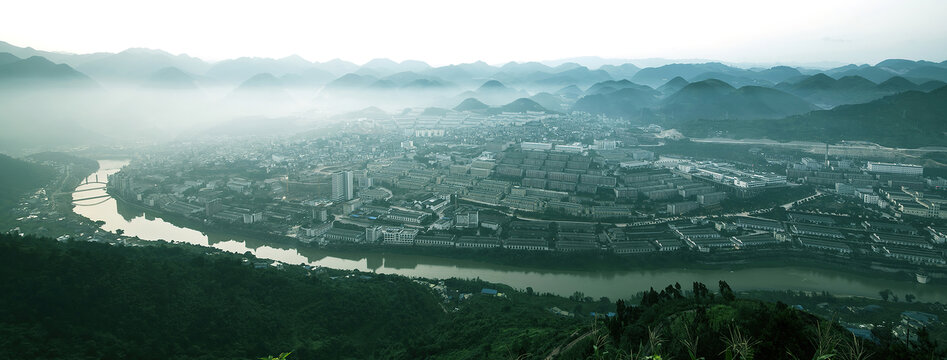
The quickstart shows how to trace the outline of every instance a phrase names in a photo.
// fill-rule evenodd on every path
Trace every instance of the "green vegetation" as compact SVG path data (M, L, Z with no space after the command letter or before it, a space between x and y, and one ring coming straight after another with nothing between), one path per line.
M157 243L152 246L130 247L81 242L60 243L49 239L0 234L0 352L21 358L96 359L127 358L161 359L224 358L302 359L368 358L521 359L544 358L553 353L564 359L610 358L637 359L644 355L680 359L771 359L816 358L821 354L834 354L824 359L848 359L843 353L857 348L877 359L925 359L943 355L926 331L917 334L919 339L907 345L878 330L879 344L854 340L845 329L778 301L789 295L794 303L828 302L841 305L841 300L764 291L754 297L772 296L775 302L745 299L721 281L716 292L697 282L689 292L676 285L639 294L640 306L629 306L627 301L595 300L578 292L567 298L473 280L415 281L399 276L291 266L270 266L270 261L198 247ZM891 311L929 306L900 302ZM590 312L603 314L614 310L614 317L591 317ZM483 288L497 289L498 295L480 294Z
M449 294L475 293L468 301L443 301L440 294L401 276L357 273L322 269L310 271L297 266L254 268L253 264L270 262L250 258L246 264L241 256L204 248L161 244L143 247L127 247L78 242L58 243L49 239L0 235L0 334L0 354L15 354L18 358L97 359L128 358L150 359L189 358L254 358L291 351L290 358L505 358L510 353L539 354L582 324L572 318L558 316L546 310L552 305L571 310L577 302L549 295L514 293L511 288L472 281L448 280ZM492 286L507 297L479 296L480 288Z
M164 246L133 248L81 243L57 244L49 240L6 236L0 245L4 264L0 300L4 353L33 358L171 358L179 356L222 358L229 357L248 358L295 348L300 356L317 353L367 356L415 336L438 320L440 309L428 292L402 278L382 279L370 282L334 281L327 276L309 277L298 268L284 273L268 269L255 269L241 263L239 257L221 253L210 257L180 247Z
M98 168L96 161L56 152L47 152L28 156L25 161L11 158L0 155L0 214L0 229L8 229L18 227L24 232L39 234L60 235L66 233L73 234L86 231L74 221L79 217L70 211L58 211L70 209L72 197L68 195L69 191L78 185L81 181ZM61 216L71 221L46 221L53 216L57 217ZM46 196L32 194L45 186ZM37 214L30 213L38 209L43 209ZM25 201L29 206L20 206ZM27 221L17 220L27 217Z
M944 135L947 126L942 120L947 114L947 86L927 93L912 91L886 97L864 104L838 106L832 110L816 111L806 114L775 120L692 121L683 125L681 130L685 135L693 137L722 136L738 138L766 138L783 141L796 140L834 142L845 140L862 140L875 142L885 146L914 147L943 145L946 141Z
M936 315L943 319L947 314L947 308L941 303L921 303L913 302L915 295L909 293L897 294L886 288L878 293L887 299L877 299L861 297L840 297L825 293L797 291L751 291L741 292L739 296L770 302L781 302L801 306L808 312L824 318L832 318L849 327L856 327L860 324L885 324L876 333L885 337L889 337L890 328L901 324L901 314L906 311L919 311ZM947 345L947 327L942 324L928 327L930 339L939 339L942 347ZM893 301L898 297L903 295L904 301Z
M829 322L780 302L763 302L758 300L738 299L728 284L720 280L717 294L703 284L695 282L688 293L680 284L670 285L658 292L653 289L640 295L640 306L630 306L622 300L617 301L615 315L596 325L584 344L575 347L562 358L568 359L755 359L926 359L941 358L946 354L924 329L918 333L918 339L907 344L893 339L882 328L872 334L877 337L877 343L860 339L834 322Z
M817 108L804 100L776 89L757 86L745 86L738 89L725 82L715 79L709 79L691 83L664 100L662 106L662 111L669 121L683 121L703 119L770 119L809 112Z
M41 186L52 180L55 175L55 170L43 165L36 164L13 158L0 153L0 209L7 209L16 204L17 200L29 191L37 190Z

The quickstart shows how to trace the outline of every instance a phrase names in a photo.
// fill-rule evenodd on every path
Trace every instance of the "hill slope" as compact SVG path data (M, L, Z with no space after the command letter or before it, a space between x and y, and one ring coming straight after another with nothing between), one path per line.
M186 90L196 89L197 85L192 77L179 69L173 67L169 67L160 70L151 75L146 82L144 87L164 89Z
M455 107L452 109L458 111L473 111L484 110L489 108L489 106L481 102L475 98L467 98Z
M29 58L20 60L7 59L7 63L0 66L0 88L12 88L18 90L28 87L48 87L53 86L57 88L92 88L97 87L96 83L84 74L65 64L56 64L43 57L34 56Z
M527 98L520 98L508 104L502 106L498 108L499 111L504 112L512 112L523 113L528 111L539 112L545 112L549 111L535 101Z
M573 110L598 114L603 114L614 117L621 117L630 119L639 115L643 109L647 109L653 107L657 102L660 93L654 90L632 87L604 94L598 94L586 96L579 99L573 107Z
M797 97L775 89L753 86L746 86L736 89L720 80L710 79L689 84L663 101L660 108L663 113L672 121L686 121L698 119L773 119L807 112L813 110L814 106Z
M36 164L13 158L0 153L0 209L5 209L14 204L16 200L26 193L36 189L51 180L55 174L54 170L45 166Z
M929 146L942 146L947 143L947 122L942 121L947 117L947 85L929 93L911 91L885 97L865 104L843 105L830 110L816 111L807 114L776 120L762 121L714 121L701 124L692 121L683 127L685 135L698 137L720 131L732 137L762 137L780 140L835 141L846 140L858 140L871 141L888 146L910 147Z
M455 299L444 308L441 294L402 276L286 266L280 270L252 257L245 263L242 256L204 248L174 245L130 247L81 242L59 243L53 240L0 234L0 301L0 353L26 358L110 359L115 358L160 359L224 358L251 359L292 351L292 359L326 359L502 358L511 354L547 354L555 343L567 342L567 336L581 326L580 320L554 315L536 302L569 309L577 303L560 297L527 295L503 286L474 281L444 280ZM481 287L492 287L510 295L504 298L479 295ZM465 301L455 300L460 293L476 293Z

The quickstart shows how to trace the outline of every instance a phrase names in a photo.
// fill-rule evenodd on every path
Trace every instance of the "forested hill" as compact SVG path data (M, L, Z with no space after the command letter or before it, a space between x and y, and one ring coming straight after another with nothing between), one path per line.
M0 208L6 208L14 202L26 192L37 189L50 180L55 175L55 171L48 167L13 158L0 153Z
M940 146L947 144L947 124L944 120L947 115L947 85L929 92L910 91L888 96L865 104L844 105L828 110L814 111L806 114L771 120L717 120L693 121L682 125L681 130L685 135L693 137L722 136L737 138L767 138L781 141L796 140L835 142L849 140L860 140L871 141L885 146L904 147Z
M784 304L738 298L725 282L716 293L698 282L684 290L678 285L642 293L635 302L595 300L578 293L568 299L474 280L417 281L400 276L292 266L277 267L249 256L185 245L121 246L82 242L59 242L49 239L0 233L0 359L254 359L290 352L288 359L542 359L554 354L557 359L694 359L837 359L855 343L847 330ZM881 331L877 333L879 343L857 342L874 359L928 359L942 356L924 334L908 347ZM484 286L499 290L498 295L480 294ZM589 311L611 315L592 317Z
M204 248L169 245L135 247L79 242L61 243L48 239L0 234L0 343L0 358L36 359L253 359L292 351L291 359L450 358L505 358L509 352L539 354L562 342L583 323L575 319L559 316L531 302L478 294L485 283L447 280L447 287L477 296L442 307L442 296L428 287L401 276L350 272L327 269L309 270L299 266L272 267L264 261ZM565 307L574 302L562 297L517 294L521 297ZM504 293L513 289L498 287Z
M53 358L127 358L131 359L208 358L253 358L293 350L302 355L322 354L326 358L364 358L379 354L403 352L405 343L427 331L445 316L432 292L403 277L378 275L370 281L355 279L333 279L328 276L309 276L299 268L280 271L273 269L255 269L234 255L224 253L208 256L175 246L119 247L87 243L60 244L45 239L13 239L7 236L0 243L0 330L0 353L21 355L22 359Z

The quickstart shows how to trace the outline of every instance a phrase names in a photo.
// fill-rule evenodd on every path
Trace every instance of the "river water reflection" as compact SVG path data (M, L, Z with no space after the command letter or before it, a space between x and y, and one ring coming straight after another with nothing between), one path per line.
M275 245L252 238L246 238L203 232L175 225L133 206L119 203L114 199L79 201L73 211L90 219L104 222L103 229L108 231L123 230L125 235L138 237L145 240L166 240L212 247L236 253L252 252L257 257L271 259L291 264L308 264L340 269L353 269L414 277L439 278L479 278L487 281L503 283L521 289L531 287L538 292L547 292L567 296L578 290L595 298L606 296L613 299L629 296L652 287L659 288L678 282L684 285L697 281L713 286L720 280L725 280L736 290L746 289L827 291L839 295L853 295L877 297L880 290L890 289L897 294L915 294L919 300L947 302L947 286L875 278L870 274L847 273L842 271L792 266L710 270L677 268L611 271L562 271L500 265L468 260L461 260L431 256L351 251L342 252L302 246ZM99 160L100 168L91 178L106 181L108 175L116 172L129 161ZM77 193L76 199L104 194L104 189ZM102 186L93 184L79 185L78 190Z

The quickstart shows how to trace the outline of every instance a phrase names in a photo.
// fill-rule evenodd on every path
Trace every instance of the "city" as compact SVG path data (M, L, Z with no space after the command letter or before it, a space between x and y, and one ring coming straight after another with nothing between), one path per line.
M795 360L947 360L947 22L947 1L718 1L460 2L400 1L242 3L220 1L143 3L54 1L10 3L0 15L0 359L298 359Z
M594 251L630 254L688 250L750 259L768 251L805 251L832 259L843 258L866 264L877 262L917 274L919 281L927 281L923 268L946 265L942 250L947 212L940 207L947 199L938 194L947 184L942 177L925 177L921 166L867 161L863 157L810 154L791 158L777 152L758 155L760 164L730 162L707 155L663 153L652 128L617 127L617 120L586 115L508 114L470 121L470 114L458 113L437 117L362 119L333 137L304 141L212 144L175 147L175 152L143 155L109 178L109 192L126 201L215 227L274 235L314 246L362 245L421 246L452 248L501 248L513 251ZM593 137L612 125L610 136L599 140ZM486 134L481 130L484 122L494 123Z

